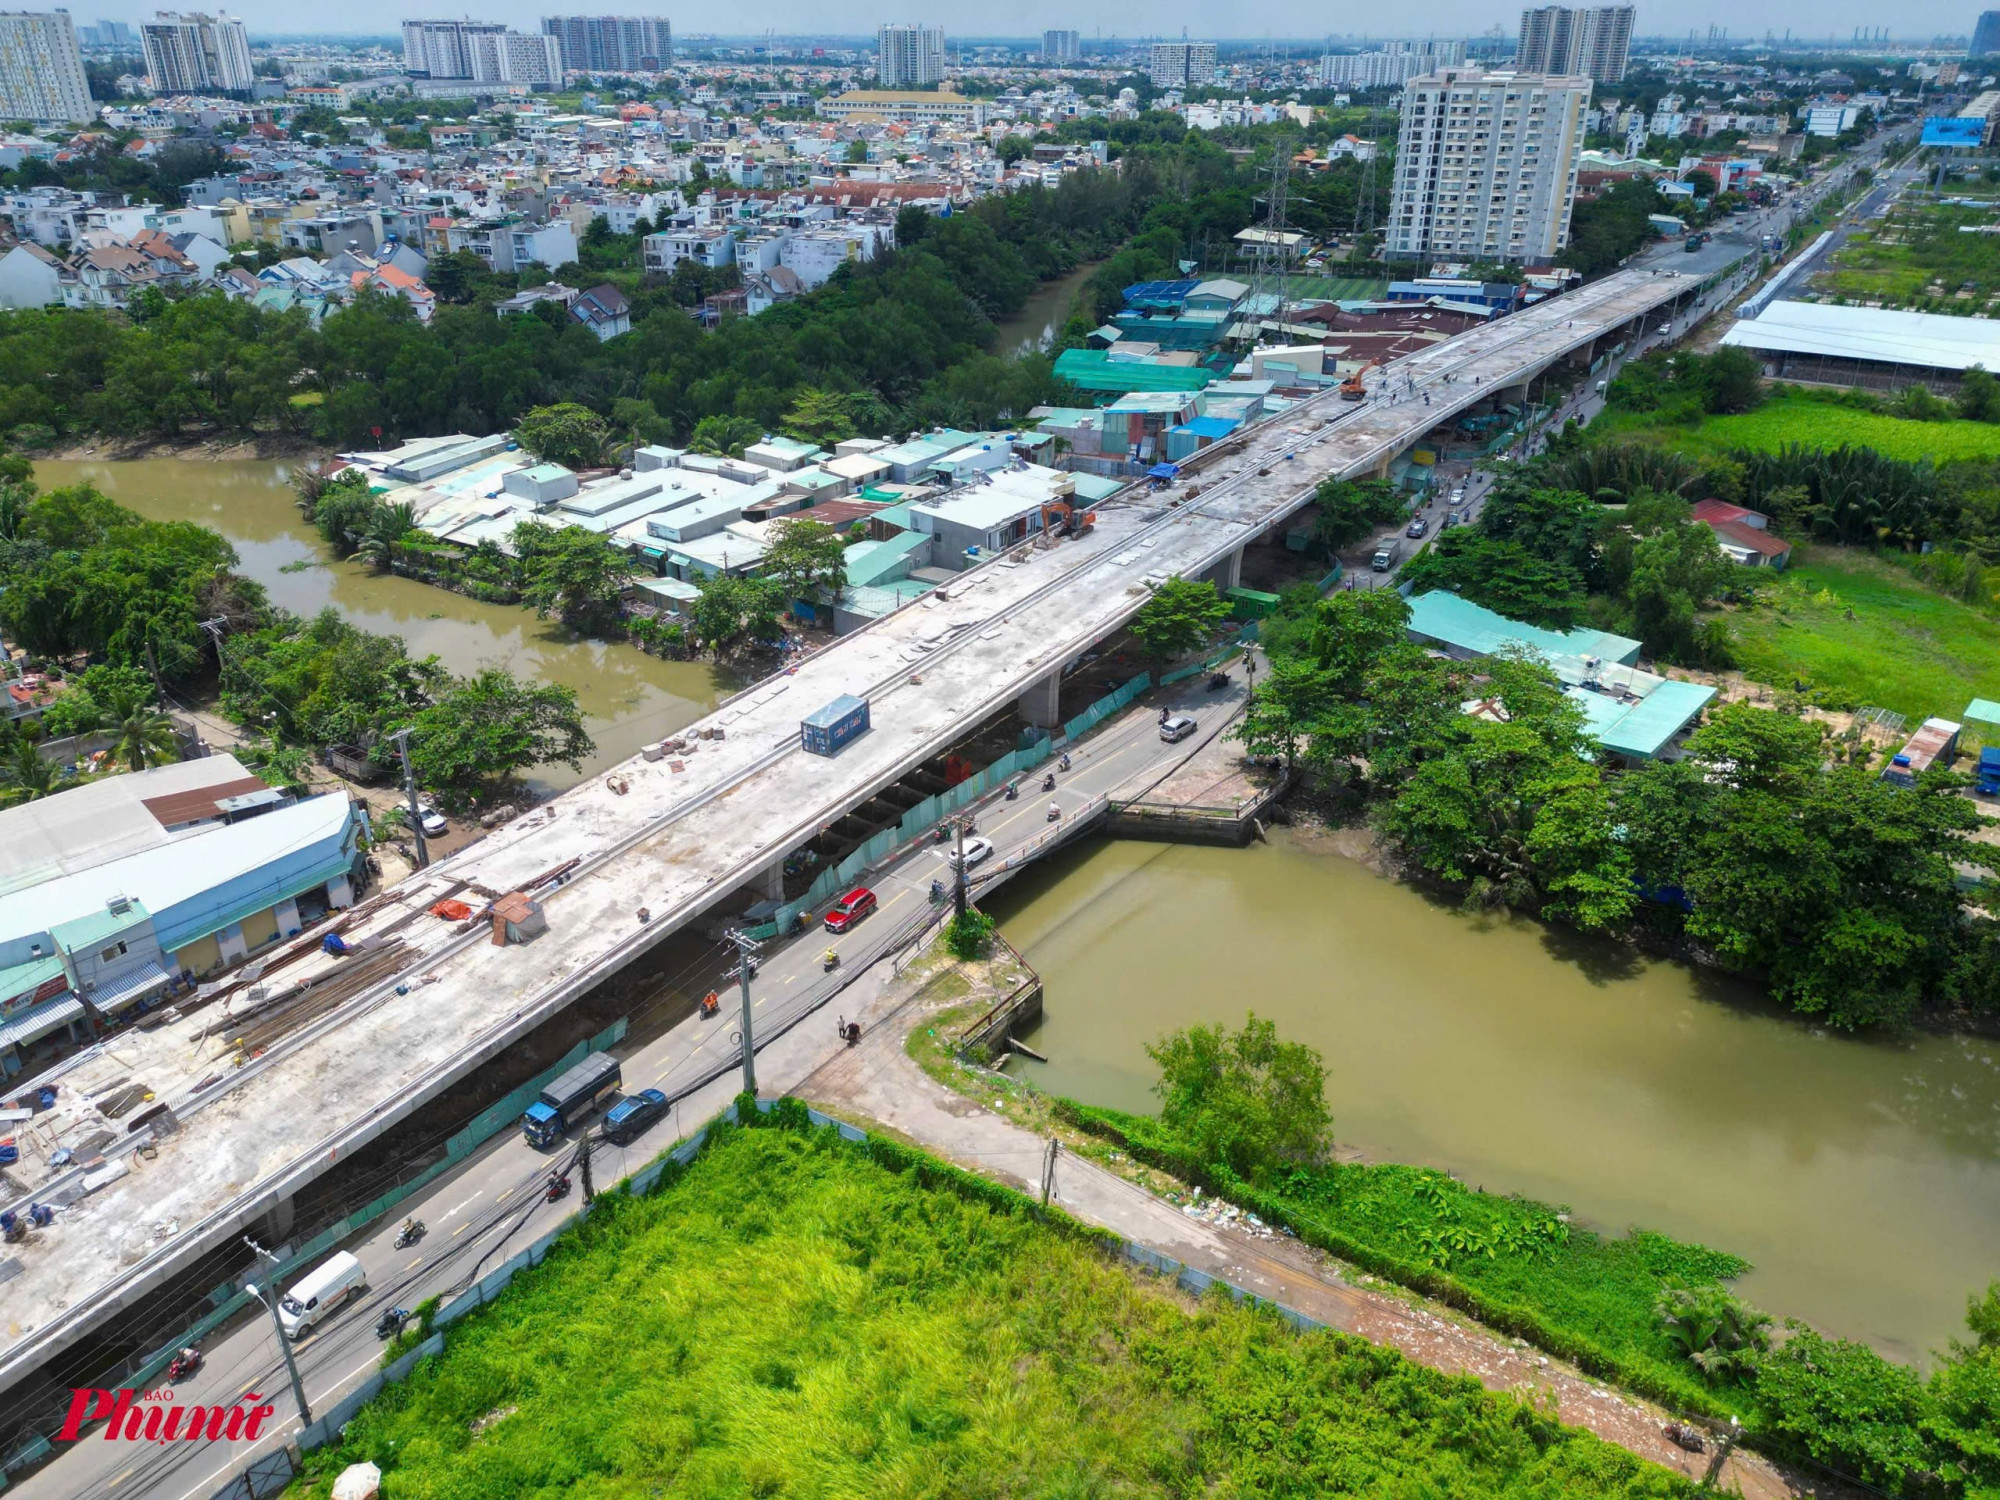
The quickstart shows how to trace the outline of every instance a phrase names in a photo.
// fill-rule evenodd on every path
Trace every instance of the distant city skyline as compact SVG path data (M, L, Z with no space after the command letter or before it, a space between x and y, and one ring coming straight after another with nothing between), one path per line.
M1328 12L1303 0L1249 0L1227 6L1200 5L1184 0L1163 7L1047 1L1009 14L1008 23L1020 41L1038 42L1045 28L1077 28L1087 51L1099 37L1177 39L1184 26L1190 39L1243 42L1278 36L1302 42L1325 36ZM1855 28L1889 27L1896 40L1923 40L1935 35L1970 35L1981 7L1928 0L1893 8L1847 0L1824 4L1784 0L1746 10L1714 0L1684 4L1639 4L1637 37L1685 35L1691 28L1705 38L1709 25L1727 28L1732 37L1761 38L1767 29L1781 39L1789 27L1796 43L1848 39ZM964 12L942 5L930 11L891 10L869 0L842 0L829 7L796 0L765 0L729 9L725 34L749 36L770 28L782 35L845 35L872 40L882 23L896 21L941 25L955 46ZM1439 0L1413 10L1398 10L1399 27L1368 33L1370 39L1476 36L1498 26L1511 37L1516 32L1521 6ZM435 9L381 0L352 0L338 9L340 35L399 35L404 20L431 18ZM538 32L544 15L573 12L577 7L507 1L465 7L467 16ZM252 36L309 34L310 23L333 19L319 13L249 7L241 14ZM622 5L604 8L609 12L656 15L671 22L678 37L718 32L716 13L696 7ZM79 26L103 20L150 22L159 6L155 3L70 4L70 12ZM981 33L999 36L987 15Z

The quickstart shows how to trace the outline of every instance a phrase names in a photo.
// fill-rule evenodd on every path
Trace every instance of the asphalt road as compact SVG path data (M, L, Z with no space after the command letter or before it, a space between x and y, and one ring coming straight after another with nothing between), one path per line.
M309 1402L317 1417L378 1367L382 1350L373 1328L384 1309L455 1294L576 1213L581 1192L549 1205L541 1190L551 1167L570 1158L573 1147L542 1153L511 1129L343 1247L359 1258L368 1274L368 1291L293 1347ZM279 1408L271 1433L259 1444L153 1445L103 1441L101 1426L7 1491L26 1500L68 1500L83 1495L205 1500L253 1455L281 1445L299 1426L269 1316L253 1308L204 1341L204 1370L173 1390L179 1403L228 1404L256 1391ZM1053 801L1070 824L1108 795L1134 792L1220 735L1245 698L1244 673L1238 665L1227 690L1209 693L1200 675L1147 696L1139 706L1072 748L1072 766L1051 794L1041 791L1041 772L1025 777L1016 801L997 794L971 808L978 832L996 845L993 858L975 869L975 885L990 885L1009 859L1059 826L1047 817ZM925 844L870 880L880 908L837 938L816 927L783 944L767 943L751 988L760 1070L775 1053L785 1077L799 1077L840 1050L833 1019L841 1007L836 990L908 939L910 925L931 913L930 882L952 878L941 846ZM625 1090L658 1087L673 1097L724 1065L730 1069L626 1147L600 1143L592 1155L596 1183L608 1186L654 1159L719 1110L738 1088L738 992L718 969L712 980L727 1002L713 1021L694 1017L621 1058ZM1197 735L1172 746L1159 740L1156 715L1163 705L1197 718ZM414 1247L398 1251L393 1240L405 1213L425 1220L429 1231ZM831 945L841 956L833 975L823 969L820 955Z

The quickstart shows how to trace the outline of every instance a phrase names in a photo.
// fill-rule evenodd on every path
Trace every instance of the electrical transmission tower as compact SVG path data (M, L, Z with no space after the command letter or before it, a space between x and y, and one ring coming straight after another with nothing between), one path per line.
M1377 128L1375 111L1371 106L1366 113L1363 129L1360 169L1354 213L1353 226L1356 254L1360 253L1364 238L1376 229L1377 157L1379 153L1376 140Z
M1273 137L1274 157L1264 219L1256 249L1252 287L1249 300L1252 329L1248 342L1253 346L1258 342L1257 324L1267 317L1283 328L1289 322L1291 250L1287 219L1287 198L1293 151L1290 133L1281 133Z

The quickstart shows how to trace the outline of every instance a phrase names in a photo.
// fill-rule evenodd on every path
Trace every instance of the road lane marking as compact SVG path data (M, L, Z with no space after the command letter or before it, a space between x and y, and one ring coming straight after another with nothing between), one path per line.
M469 1224L462 1224L457 1228L453 1230L453 1239L471 1227Z
M132 1475L136 1471L137 1465L129 1467L107 1482L106 1489L114 1489Z

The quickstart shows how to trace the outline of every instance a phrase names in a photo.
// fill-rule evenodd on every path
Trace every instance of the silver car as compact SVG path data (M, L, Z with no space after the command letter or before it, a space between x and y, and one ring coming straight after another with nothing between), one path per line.
M1159 735L1162 740L1169 743L1175 743L1183 740L1195 733L1198 727L1196 719L1185 715L1176 715L1163 720L1159 727Z

